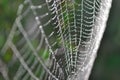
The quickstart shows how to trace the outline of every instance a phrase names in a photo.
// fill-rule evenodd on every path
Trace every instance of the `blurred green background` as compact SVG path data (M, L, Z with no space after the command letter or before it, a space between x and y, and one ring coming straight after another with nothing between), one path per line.
M90 80L120 80L120 0L113 0L113 2L109 17L107 24L106 30L102 40L101 45L99 49L97 58L95 62L91 76L90 75Z
M97 58L95 62L95 64L93 68L92 73L89 80L120 80L120 0L113 0L112 8L110 12L109 20L108 21L106 30L103 38L101 44L100 49L99 49ZM15 19L18 6L23 0L0 0L0 51L5 42L7 38L11 28ZM10 60L9 59L8 55L7 57L5 57L6 60Z

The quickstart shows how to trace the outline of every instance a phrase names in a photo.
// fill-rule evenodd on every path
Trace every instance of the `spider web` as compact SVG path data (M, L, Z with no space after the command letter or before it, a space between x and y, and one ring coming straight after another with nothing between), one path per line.
M84 71L89 62L89 56L93 54L90 52L92 52L96 43L96 41L98 37L101 39L103 33L105 29L100 27L102 26L95 26L100 22L100 18L99 15L101 11L101 6L106 6L106 3L111 2L108 0L104 0L106 1L100 0L25 0L19 7L17 15L18 15L12 28L8 38L2 50L2 55L4 55L9 47L13 52L16 55L13 58L14 63L19 63L12 79L15 80L64 80L68 79L71 75L77 75L77 71ZM100 33L100 32L101 30L104 30ZM98 46L100 42L100 40L99 39L99 41ZM101 36L98 36L99 33ZM105 24L105 20L103 24Z

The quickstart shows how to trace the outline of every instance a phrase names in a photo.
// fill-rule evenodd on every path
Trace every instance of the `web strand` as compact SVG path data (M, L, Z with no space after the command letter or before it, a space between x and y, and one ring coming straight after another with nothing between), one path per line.
M15 56L16 61L14 61L14 65L15 64L19 63L17 70L12 77L13 80L67 80L71 79L72 80L77 74L78 76L78 71L82 71L84 72L89 62L89 56L92 55L92 51L96 42L97 35L101 28L95 25L99 22L98 21L101 10L101 6L103 6L102 0L25 0L19 7L17 14L18 15L12 28L8 38L2 50L2 54L0 55L5 55L5 54L9 48L12 50Z

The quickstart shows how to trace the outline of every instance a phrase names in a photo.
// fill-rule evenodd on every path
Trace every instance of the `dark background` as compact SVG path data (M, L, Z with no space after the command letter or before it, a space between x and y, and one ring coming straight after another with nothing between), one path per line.
M113 0L113 2L112 7L110 12L109 17L107 24L106 30L102 40L101 45L99 49L97 58L94 65L92 73L90 77L90 80L120 80L120 0Z
M95 63L93 67L92 73L89 80L120 80L120 0L113 0L112 8L111 9L109 18L107 23L107 27L101 43L101 45L99 49L97 58L96 59ZM23 0L0 0L0 51L7 38L12 26L15 19L18 6L22 1ZM5 58L6 62L10 60L10 55L6 55ZM2 80L1 77L0 80Z

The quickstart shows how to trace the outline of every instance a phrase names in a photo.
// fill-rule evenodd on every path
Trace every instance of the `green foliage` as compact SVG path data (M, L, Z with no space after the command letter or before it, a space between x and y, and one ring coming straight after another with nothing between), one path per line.
M13 54L12 50L9 48L6 53L7 54L3 55L3 59L7 64L10 60L11 61Z
M5 42L5 38L2 34L0 37L0 47L1 49L4 44Z

